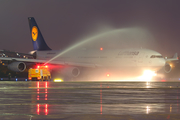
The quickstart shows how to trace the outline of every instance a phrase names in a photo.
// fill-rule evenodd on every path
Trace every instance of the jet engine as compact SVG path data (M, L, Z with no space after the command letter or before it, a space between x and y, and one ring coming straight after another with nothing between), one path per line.
M61 70L61 74L62 74L69 77L78 77L80 73L80 72L79 68L75 67L68 67L66 68L65 68Z
M9 69L16 72L23 72L26 68L26 64L22 62L13 62L7 66L8 68Z
M164 67L164 71L167 73L170 73L172 69L172 65L168 63L166 63Z

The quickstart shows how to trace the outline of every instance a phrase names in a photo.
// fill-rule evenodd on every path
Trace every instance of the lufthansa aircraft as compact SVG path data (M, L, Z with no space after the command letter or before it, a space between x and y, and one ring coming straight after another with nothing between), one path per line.
M149 70L156 71L160 69L166 65L165 60L161 54L155 51L148 49L143 49L141 48L137 49L130 48L132 49L104 49L100 47L99 49L87 49L75 48L68 51L62 51L52 50L46 43L34 18L33 17L29 17L28 19L30 28L30 32L33 44L34 50L35 51L31 51L31 53L34 57L34 59L15 58L5 57L0 57L0 60L4 61L8 61L9 64L7 65L10 70L18 72L23 72L26 68L27 63L39 63L43 64L54 65L57 72L58 71L63 76L73 77L77 77L82 75L84 74L85 76L90 74L91 73L99 73L96 75L102 75L104 74L105 76L114 75L118 76L125 75L142 74L144 70Z

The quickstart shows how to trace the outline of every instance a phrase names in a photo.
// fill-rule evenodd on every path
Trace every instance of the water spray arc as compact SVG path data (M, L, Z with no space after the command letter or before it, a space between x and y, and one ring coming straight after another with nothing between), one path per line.
M64 54L82 45L90 41L92 41L97 40L97 39L106 35L113 34L114 33L118 33L130 30L129 28L124 28L122 29L118 29L106 32L92 37L84 40L78 43L77 43L70 47L61 52L57 55L51 59L46 62L45 64L46 64L54 60Z

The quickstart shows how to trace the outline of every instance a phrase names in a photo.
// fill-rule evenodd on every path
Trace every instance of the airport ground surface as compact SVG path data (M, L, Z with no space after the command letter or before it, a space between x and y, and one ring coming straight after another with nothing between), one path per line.
M0 81L0 91L1 95L0 100L0 119L3 120L52 120L110 120L152 120L180 120L180 81L174 82L57 82L59 83L53 82L19 81Z

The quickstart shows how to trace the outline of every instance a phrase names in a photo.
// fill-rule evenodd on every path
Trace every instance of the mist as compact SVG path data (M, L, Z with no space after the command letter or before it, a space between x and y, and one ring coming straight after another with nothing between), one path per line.
M144 29L140 28L135 28L128 28L116 29L106 30L106 32L97 32L96 34L92 34L87 37L80 40L70 47L77 46L73 48L77 48L98 49L101 47L103 47L103 49L118 49L135 48L144 48L153 49L157 49L158 45L158 44L151 33Z

